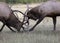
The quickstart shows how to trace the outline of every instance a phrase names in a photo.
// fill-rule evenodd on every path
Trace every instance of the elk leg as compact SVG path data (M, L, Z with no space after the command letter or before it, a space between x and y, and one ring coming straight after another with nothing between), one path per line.
M33 29L42 21L45 16L45 15L41 16L40 18L37 22L29 31L35 30Z
M13 30L10 26L6 25L11 31L15 32L17 32Z
M2 27L0 30L0 33L2 31L5 25L4 23Z
M37 23L28 31L33 31L34 29L42 20L38 20Z
M5 18L2 19L3 25L0 30L0 32L1 32L6 24L5 19Z
M53 18L54 30L56 30L56 17L53 17Z

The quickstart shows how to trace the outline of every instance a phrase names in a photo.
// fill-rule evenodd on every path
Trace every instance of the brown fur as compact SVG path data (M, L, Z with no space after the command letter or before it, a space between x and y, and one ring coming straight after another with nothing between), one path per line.
M14 31L12 28L9 27L13 27L18 31L20 31L21 28L23 23L17 19L15 15L14 15L12 10L11 9L8 5L9 4L3 3L5 2L0 2L0 21L4 22L3 23L3 25L1 29L0 30L1 32L3 28L5 25L11 30Z
M56 1L46 1L48 2L44 2L40 5L31 9L32 10L28 11L27 15L29 19L37 20L38 19L37 23L28 31L30 31L34 30L34 29L44 18L45 17L51 17L53 19L54 29L55 31L56 29L56 17L59 16L60 16L60 2Z

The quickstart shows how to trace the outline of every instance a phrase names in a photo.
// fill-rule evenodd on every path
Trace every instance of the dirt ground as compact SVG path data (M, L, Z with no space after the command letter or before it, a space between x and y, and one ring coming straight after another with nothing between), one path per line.
M0 43L60 43L60 17L57 18L57 25L56 25L56 31L53 31L53 23L51 18L46 17L44 20L34 29L34 31L31 32L20 32L20 33L17 33L17 32L15 33L9 30L9 28L6 27L6 26L4 28L2 32L0 32ZM14 5L14 6L12 6L12 9L18 9L18 10L21 10L23 13L26 9L25 9L26 8L26 5L21 5L22 4ZM36 22L32 20L30 20L30 27L32 27ZM35 6L40 4L33 4L31 6L33 6L33 5ZM0 23L0 29L2 25L2 23ZM20 15L19 17L21 18L22 16ZM21 16L21 17L20 16Z

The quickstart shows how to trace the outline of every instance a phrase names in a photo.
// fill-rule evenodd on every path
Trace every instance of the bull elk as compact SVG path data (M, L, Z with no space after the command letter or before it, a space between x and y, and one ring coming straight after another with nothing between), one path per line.
M33 29L46 17L51 17L53 19L54 29L55 31L56 29L56 17L59 16L60 16L60 2L56 1L46 1L48 2L44 2L40 5L33 8L27 12L28 19L38 20L37 19L39 20L37 22L29 31L35 30Z
M13 12L17 11L15 10L11 10L11 9L8 5L7 3L1 2L0 3L0 21L3 22L3 25L1 29L0 28L0 33L2 31L4 26L6 25L8 28L14 32L16 32L10 27L13 27L19 32L22 26L22 28L23 28L22 24L23 26L23 22L19 21L17 17L15 16ZM20 13L22 13L21 11ZM18 12L19 12L19 11L18 10Z

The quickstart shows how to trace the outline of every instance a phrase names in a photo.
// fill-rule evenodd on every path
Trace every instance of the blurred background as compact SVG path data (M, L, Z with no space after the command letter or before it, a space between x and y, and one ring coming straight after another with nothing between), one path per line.
M1 1L8 3L14 3L12 4L21 3L25 3L23 4L28 3L38 3L48 1L46 0L0 0Z

